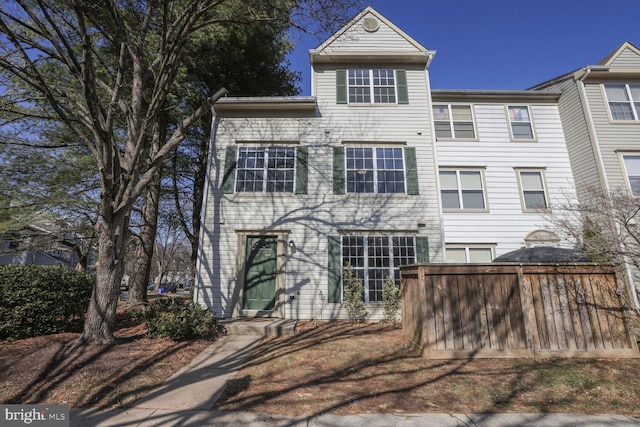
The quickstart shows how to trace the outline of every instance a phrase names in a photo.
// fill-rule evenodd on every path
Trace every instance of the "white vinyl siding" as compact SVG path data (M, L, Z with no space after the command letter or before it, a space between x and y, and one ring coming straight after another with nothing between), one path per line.
M431 144L430 109L424 66L405 65L410 105L387 104L336 104L336 68L320 63L314 76L318 112L308 115L286 112L250 113L251 117L237 117L238 112L233 112L233 118L219 113L215 149L211 157L223 163L227 146L288 144L308 148L308 194L254 193L222 193L219 187L224 176L219 168L211 167L210 183L206 196L206 216L203 225L203 254L200 258L198 283L204 284L197 292L197 301L210 306L220 317L232 317L238 304L236 284L242 274L243 259L237 259L237 248L242 246L241 233L247 230L265 230L286 233L284 241L295 240L296 252L286 256L285 314L288 318L299 319L348 319L348 315L341 305L327 302L328 283L327 266L328 236L350 231L365 230L394 235L393 230L416 230L416 237L428 237L431 262L442 262L441 232L438 195L428 190L437 188L437 173ZM407 182L404 194L333 194L333 152L336 147L347 148L356 147L414 149L416 158L418 187L426 193L417 197L407 197ZM369 308L371 320L382 320L382 305L374 304ZM418 228L417 224L428 222L428 228ZM380 69L394 68L389 64L381 64ZM322 311L318 311L322 301L326 302ZM407 167L404 163L405 181Z
M533 144L515 144L511 142L509 123L505 116L505 105L500 103L485 103L473 100L475 120L477 127L478 141L448 141L436 143L439 170L482 170L487 211L463 210L442 210L444 236L447 246L488 246L487 242L495 243L494 257L519 249L525 245L525 237L533 231L548 226L545 216L537 211L523 212L518 180L514 168L537 170L544 168L550 206L558 206L572 202L575 195L572 172L557 105L552 103L528 103L530 110L535 119L537 143ZM436 103L444 103L445 99L438 99Z

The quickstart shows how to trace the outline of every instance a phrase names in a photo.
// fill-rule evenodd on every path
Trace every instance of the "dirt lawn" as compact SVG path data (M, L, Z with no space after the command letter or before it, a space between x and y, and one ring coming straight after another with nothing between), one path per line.
M539 361L521 360L427 361L410 352L403 342L401 330L377 324L353 326L346 322L319 323L300 322L295 335L265 340L227 387L215 410L261 411L284 415L312 415L327 412L342 414L354 413L487 412L540 412L616 413L640 417L640 360L553 360ZM72 406L126 407L167 378L211 343L204 341L181 343L144 337L145 328L126 313L120 313L118 320L118 346L102 348L95 347L77 351L61 362L55 360L63 345L77 336L73 334L54 335L0 344L0 403L58 403Z
M332 412L338 414L443 412L448 413L517 412L542 412L617 413L636 417L640 416L640 359L626 360L563 359L536 361L521 359L499 359L440 361L428 361L409 351L403 340L401 330L377 324L352 326L344 322L323 323L315 326L310 322L299 322L297 335L268 340L259 347L228 387L216 406L217 410L256 411L295 416Z

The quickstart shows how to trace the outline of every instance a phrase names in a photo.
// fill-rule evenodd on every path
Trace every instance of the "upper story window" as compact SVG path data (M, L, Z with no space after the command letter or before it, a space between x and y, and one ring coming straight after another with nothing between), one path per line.
M622 155L623 159L627 178L629 186L634 196L640 196L640 154L632 154L628 155Z
M485 210L486 206L483 185L482 171L478 170L440 170L439 174L440 178L441 196L442 206L444 210Z
M474 139L476 138L472 113L472 109L470 105L455 105L437 104L433 106L433 111L436 139Z
M300 146L268 146L246 145L239 146L231 145L226 148L224 171L221 188L224 193L229 194L237 192L246 193L288 193L307 194L308 160L308 147Z
M336 70L336 98L338 104L408 104L408 99L406 70L382 69L349 69L349 70Z
M612 120L640 120L640 84L605 84L604 86Z
M510 125L512 138L515 140L533 140L534 136L532 122L528 106L508 106L508 114Z
M294 147L240 147L238 151L236 182L236 192L293 192L294 188L295 168L295 163L296 155Z
M405 193L404 157L402 148L385 148L346 147L346 193Z
M521 199L523 207L523 211L535 211L548 209L549 205L545 187L544 172L543 170L535 170L523 169L521 170L516 170L521 194Z

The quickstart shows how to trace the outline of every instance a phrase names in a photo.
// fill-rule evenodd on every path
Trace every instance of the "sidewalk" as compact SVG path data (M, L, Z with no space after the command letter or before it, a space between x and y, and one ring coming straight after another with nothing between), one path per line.
M98 410L94 408L80 408L70 410L71 426L83 427L92 426L144 427L155 426L208 426L233 427L238 426L261 427L273 426L284 427L387 427L394 426L405 427L432 426L437 427L470 426L492 427L523 426L535 427L550 426L556 427L591 426L595 427L640 426L640 420L618 415L546 414L523 414L515 413L493 414L449 414L435 413L408 415L374 414L343 416L328 414L310 417L288 417L259 413L210 411L222 393L226 384L236 373L253 350L260 342L263 337L254 335L230 335L217 340L185 367L177 372L159 387L141 399L131 408Z

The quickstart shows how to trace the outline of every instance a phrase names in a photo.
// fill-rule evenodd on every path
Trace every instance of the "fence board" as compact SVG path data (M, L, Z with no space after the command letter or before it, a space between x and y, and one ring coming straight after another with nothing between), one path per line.
M559 349L558 338L558 334L556 324L555 325L556 319L554 313L552 301L552 295L546 274L540 274L539 279L541 286L541 291L543 298L543 309L545 313L546 321L545 328L547 331L549 339L549 344L548 349Z
M533 347L537 350L544 348L549 348L549 337L547 331L546 318L543 305L543 300L539 275L527 275L529 281L532 298L533 311L535 314L535 323L534 327L536 328L538 339L537 346ZM527 306L523 303L525 307Z

